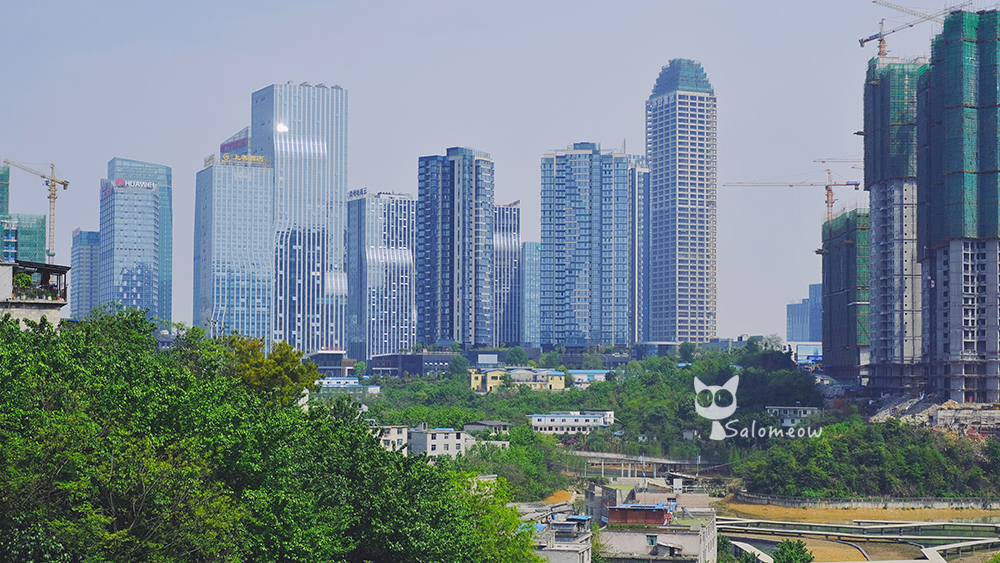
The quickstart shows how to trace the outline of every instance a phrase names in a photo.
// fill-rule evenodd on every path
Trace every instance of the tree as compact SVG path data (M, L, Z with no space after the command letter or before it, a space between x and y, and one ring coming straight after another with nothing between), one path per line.
M458 353L462 351L462 345L461 343L456 341L457 342L453 342L450 346L450 351L454 353Z
M586 352L583 356L583 369L590 370L603 369L604 367L602 356L598 353L594 352Z
M560 352L554 350L543 354L542 354L539 360L539 366L543 368L553 369L562 364L562 356Z
M519 346L515 346L507 352L505 359L505 364L512 366L523 366L528 365L528 358L523 348Z
M353 373L360 378L364 376L366 371L367 367L364 361L358 361L353 367Z
M814 557L812 553L806 549L806 544L801 540L789 540L787 539L780 542L775 550L772 554L773 563L812 563Z
M697 346L693 343L685 341L679 345L679 352L681 361L685 363L689 363L693 362L695 353Z
M31 288L33 284L32 279L30 275L24 272L20 272L15 276L14 283L15 286L20 289L27 289Z
M456 354L451 357L448 366L448 374L452 376L468 376L469 363L463 356Z

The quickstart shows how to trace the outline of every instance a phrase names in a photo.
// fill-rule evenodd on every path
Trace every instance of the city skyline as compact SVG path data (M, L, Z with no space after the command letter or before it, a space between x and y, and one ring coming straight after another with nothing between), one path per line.
M861 104L858 85L874 49L859 50L856 38L869 35L881 17L898 24L913 19L860 1L829 6L770 4L757 7L636 3L609 14L595 3L577 3L569 13L554 6L529 11L529 5L478 6L459 15L445 3L427 8L397 4L390 10L355 5L240 8L223 5L198 8L182 3L168 10L106 3L105 9L17 6L12 15L51 23L58 39L41 46L18 28L1 40L8 51L20 53L8 70L11 88L0 96L7 110L0 118L0 156L28 163L56 163L58 174L72 181L70 189L60 193L56 262L68 263L72 229L97 230L95 187L108 154L166 164L175 170L174 315L181 322L192 322L191 259L195 175L217 141L246 125L244 94L287 79L338 84L352 91L350 188L414 193L415 157L449 146L473 146L491 153L498 166L497 189L503 201L523 200L522 240L539 240L537 154L572 141L593 141L639 153L643 143L642 107L634 101L648 97L651 77L672 58L689 58L703 63L726 107L720 109L719 182L762 179L822 169L815 158L860 154ZM719 188L719 336L784 332L784 305L799 296L800 288L819 281L819 227L824 210L821 189L729 189ZM541 56L588 32L606 33L608 47L595 60L608 61L609 79L576 86L567 81L575 67L554 74ZM12 174L13 209L44 214L47 203L38 179L14 170ZM418 61L464 41L476 47L455 55L470 69L449 77L416 71ZM894 56L926 55L936 26L928 22L889 39ZM239 42L247 29L265 25L271 30L237 57L226 56L226 46ZM80 35L90 25L147 30L153 41L126 34L103 36ZM469 79L476 59L493 66L496 74L484 89ZM74 84L72 94L44 87L42 73ZM130 80L108 81L105 68L131 69ZM598 115L585 110L598 100L609 110ZM703 30L683 23L707 18L712 24ZM758 252L746 252L749 240L759 241ZM314 48L331 35L331 48ZM842 164L838 172L861 176ZM492 104L491 112L480 112L485 100ZM845 190L838 205L855 195Z

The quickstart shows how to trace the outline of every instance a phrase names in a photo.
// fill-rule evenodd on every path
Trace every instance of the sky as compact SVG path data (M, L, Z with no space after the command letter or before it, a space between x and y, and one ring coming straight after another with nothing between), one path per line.
M881 18L889 30L917 19L867 0L805 1L460 1L172 2L15 0L6 5L0 43L0 156L46 171L50 162L71 185L57 197L56 263L69 265L72 230L99 230L99 188L109 160L119 156L173 167L173 320L191 324L194 193L196 174L222 141L249 124L251 92L286 81L340 85L348 91L348 187L416 194L418 156L443 154L448 147L466 146L490 152L495 164L495 203L522 202L522 241L540 241L540 157L576 142L599 142L604 148L644 154L644 104L662 67L675 57L700 61L718 98L718 336L785 334L786 305L808 297L808 284L821 283L820 231L826 212L824 187L725 186L726 182L825 180L828 166L839 181L864 179L851 163L819 163L816 158L862 158L862 91L868 59L877 55L876 41L861 49L858 40L876 32ZM47 191L40 178L12 168L10 212L48 214ZM927 21L886 37L891 57L927 56L939 25ZM835 187L836 210L867 206L867 191ZM940 12L946 4L906 4L923 13ZM995 8L979 0L968 9Z

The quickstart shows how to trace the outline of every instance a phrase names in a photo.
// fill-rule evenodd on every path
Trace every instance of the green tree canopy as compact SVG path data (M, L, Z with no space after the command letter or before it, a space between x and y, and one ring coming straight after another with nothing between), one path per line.
M528 365L528 358L523 348L519 346L515 346L507 352L505 359L505 364L511 366L524 366Z
M793 540L787 539L780 542L772 554L773 563L811 563L815 560L812 553L806 549L806 544L801 540Z

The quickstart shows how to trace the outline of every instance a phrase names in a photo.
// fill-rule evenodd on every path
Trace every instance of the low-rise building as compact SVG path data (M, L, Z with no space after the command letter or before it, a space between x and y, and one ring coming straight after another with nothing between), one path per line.
M474 432L487 430L494 434L509 433L511 427L510 423L498 421L475 421L477 422L468 423L463 426L463 431L468 432Z
M316 381L319 397L327 397L332 395L345 394L351 395L356 400L360 400L369 395L376 395L380 393L380 386L374 385L362 385L358 377L341 377L325 377Z
M593 429L610 426L609 418L612 423L614 419L614 411L593 412L567 411L558 411L547 414L535 414L531 415L532 428L537 432L549 434L562 434L567 433L572 434L576 433L589 434Z
M374 419L367 419L372 432L380 440L380 444L386 449L391 451L398 450L407 456L408 432L408 427L405 425L378 425Z
M8 313L14 318L39 322L44 316L51 324L59 324L61 316L61 310L67 303L67 287L65 279L70 267L18 260L13 262L0 262L0 316Z
M806 407L798 406L766 406L767 412L783 427L794 427L807 417L812 414L821 410L817 407Z
M495 389L504 385L504 376L508 373L504 370L492 370L485 372L474 370L470 375L470 386L473 391L480 393L488 393L494 391Z
M565 387L565 375L562 371L541 369L520 369L509 372L514 386L526 385L535 390L547 389L550 390L563 390Z

